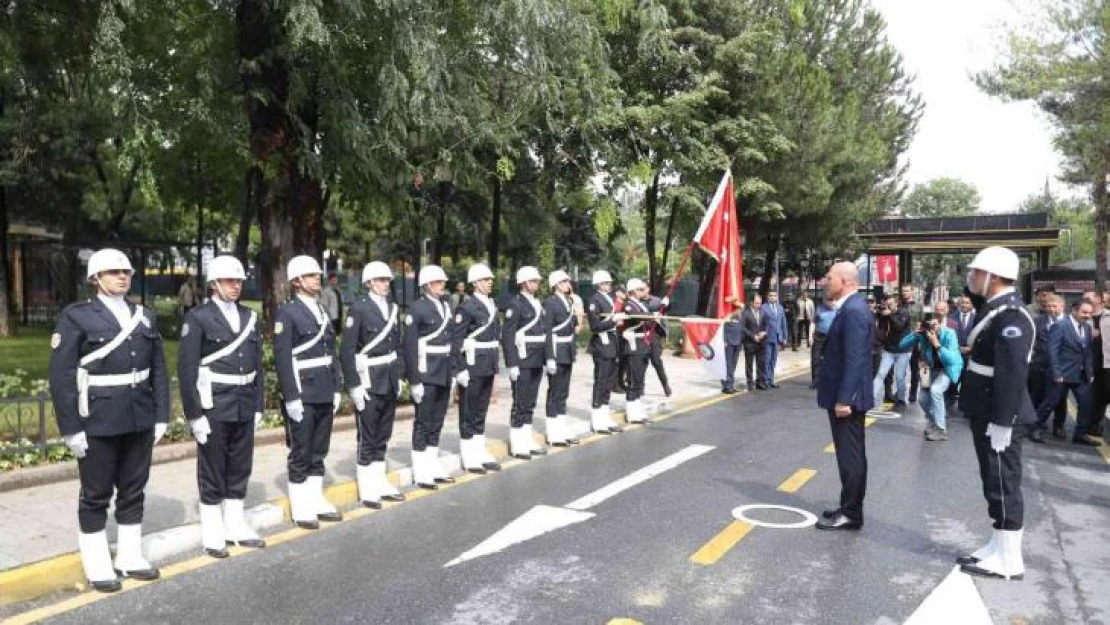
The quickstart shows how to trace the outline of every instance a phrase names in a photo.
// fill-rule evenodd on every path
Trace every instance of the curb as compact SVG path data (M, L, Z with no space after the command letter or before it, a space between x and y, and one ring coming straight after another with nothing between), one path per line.
M0 607L34 600L55 592L70 590L87 591L81 560L77 552L71 552L0 572ZM190 553L199 554L201 550L201 539L199 522L150 533L143 537L143 547L150 562L160 565L168 560ZM263 536L280 527L288 528L291 523L289 501L285 496L257 505L245 511L248 523ZM681 398L665 399L646 405L648 415L664 415L705 406L716 398L725 399L738 396L723 396L716 390L707 390L701 393L685 394ZM356 481L346 477L324 488L325 495L339 510L348 511L360 508ZM410 466L403 465L388 471L388 480L399 488L414 486ZM500 462L518 462L509 458L508 441L496 439L487 441L487 449ZM588 419L568 417L570 434L584 440L592 435ZM450 475L461 473L461 458L455 453L443 453L438 460ZM802 373L809 366L784 369L778 376L784 378ZM624 411L614 411L611 415L615 422L627 425ZM196 447L190 443L167 447L167 453L175 447ZM346 429L353 429L353 419L347 418ZM534 435L538 441L544 441L544 434L538 433ZM279 432L282 442L285 433ZM418 492L432 494L432 490Z

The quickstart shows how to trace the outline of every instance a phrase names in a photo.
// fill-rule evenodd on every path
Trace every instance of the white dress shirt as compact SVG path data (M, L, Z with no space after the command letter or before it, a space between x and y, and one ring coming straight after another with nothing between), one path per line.
M326 321L323 310L316 298L299 293L296 295L309 309L313 314L318 324L323 325Z
M121 328L126 328L130 323L132 318L130 309L126 299L122 296L112 296L102 293L98 293L98 298L116 318Z

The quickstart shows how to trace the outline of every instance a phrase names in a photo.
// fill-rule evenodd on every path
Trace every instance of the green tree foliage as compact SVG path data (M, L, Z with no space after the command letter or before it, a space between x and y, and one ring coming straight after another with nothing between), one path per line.
M1096 242L1093 205L1088 200L1080 198L1056 198L1046 193L1033 195L1023 200L1019 207L1019 212L1032 213L1047 213L1051 226L1062 229L1059 244L1050 251L1050 262L1054 265L1061 265L1078 259L1095 258Z
M955 178L941 177L916 185L900 205L903 216L917 218L969 216L977 213L980 207L981 199L977 189L973 184Z

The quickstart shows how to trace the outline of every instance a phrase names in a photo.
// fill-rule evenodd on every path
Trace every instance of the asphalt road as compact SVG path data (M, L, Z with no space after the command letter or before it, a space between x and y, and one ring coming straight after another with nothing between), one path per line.
M914 407L901 419L877 421L867 429L870 471L865 528L858 534L755 527L710 565L691 562L691 556L731 524L733 508L747 504L779 504L819 513L837 499L839 486L827 422L801 381L788 381L777 391L740 396L630 432L527 463L321 531L109 597L53 618L57 623L441 623L464 624L537 623L606 623L619 618L651 623L899 623L907 619L952 570L954 556L976 547L990 535L966 421L953 417L949 443L926 443L920 434L925 421ZM976 587L994 622L1083 623L1110 622L1110 467L1097 452L1059 443L1027 450L1027 578L1022 582L977 581ZM714 448L589 507L590 518L451 567L445 565L536 506L561 507L694 444ZM817 472L794 492L777 489L801 468ZM790 523L801 520L794 512L753 512L759 520Z

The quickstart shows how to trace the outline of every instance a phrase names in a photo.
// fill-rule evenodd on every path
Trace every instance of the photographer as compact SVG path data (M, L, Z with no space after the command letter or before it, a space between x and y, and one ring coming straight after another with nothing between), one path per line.
M923 393L920 399L920 404L929 422L923 434L928 441L948 441L946 425L946 408L945 393L950 385L957 383L963 369L963 361L956 332L947 326L944 312L938 311L933 318L923 320L917 331L904 337L899 346L905 349L917 346L920 350L920 377Z
M897 294L888 294L877 314L877 335L882 342L883 348L879 369L874 379L874 395L881 398L884 387L884 380L893 367L896 392L895 408L905 407L906 391L906 373L914 343L910 342L907 347L901 345L906 336L912 336L909 314L902 308Z

